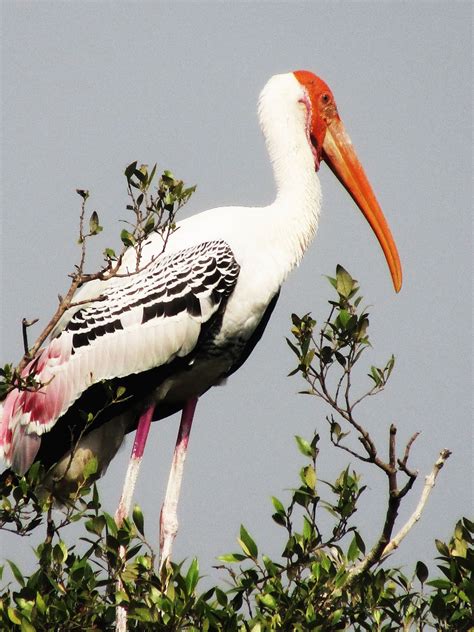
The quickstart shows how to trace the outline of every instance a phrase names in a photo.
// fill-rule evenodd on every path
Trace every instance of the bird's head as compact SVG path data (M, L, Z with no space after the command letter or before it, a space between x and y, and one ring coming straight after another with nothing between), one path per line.
M324 81L309 71L300 70L293 73L302 88L300 102L307 107L307 137L314 157L316 170L320 169L320 161L326 162L330 168L349 193L371 226L384 252L391 274L395 290L400 291L402 283L402 270L397 249L386 220L342 122L339 116L334 97L330 89Z

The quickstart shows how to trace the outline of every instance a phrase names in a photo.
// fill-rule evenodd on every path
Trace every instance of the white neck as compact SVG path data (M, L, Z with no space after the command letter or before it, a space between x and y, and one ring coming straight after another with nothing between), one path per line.
M274 234L283 260L288 268L285 272L285 276L298 264L316 233L321 202L321 193L319 181L316 175L314 159L306 131L308 113L305 104L298 101L303 94L303 89L292 73L272 77L262 92L259 103L259 117L273 169L277 190L275 202L268 209L267 221L270 232Z

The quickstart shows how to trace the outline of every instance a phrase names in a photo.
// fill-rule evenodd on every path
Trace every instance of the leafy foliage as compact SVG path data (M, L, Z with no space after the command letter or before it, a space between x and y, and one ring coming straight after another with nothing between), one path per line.
M199 592L199 567L196 559L189 563L172 564L160 574L155 570L155 556L145 537L145 524L141 510L135 506L132 520L125 520L120 529L109 514L103 512L95 486L81 488L72 507L60 514L58 524L35 494L36 482L25 477L1 483L2 504L22 491L25 505L35 503L44 510L38 517L47 528L45 538L34 550L37 560L37 570L27 577L12 561L8 562L13 578L2 590L0 600L0 628L6 630L42 630L113 629L116 604L127 607L129 630L343 630L350 626L355 630L395 630L435 626L439 630L469 630L472 620L474 526L467 518L457 523L451 543L436 542L442 576L428 581L428 568L420 561L411 577L394 568L382 568L361 574L351 581L351 571L366 555L366 544L353 521L358 499L364 490L356 473L345 468L333 483L318 483L315 475L318 453L318 435L310 441L304 441L305 461L299 472L300 484L294 488L287 507L277 498L272 499L273 519L285 533L282 558L274 561L262 553L249 532L241 525L238 541L240 550L220 557L228 580L222 585ZM84 531L79 542L68 544L61 533L70 521L79 521ZM326 534L321 532L318 519L321 511L330 512L334 521ZM27 519L21 534L40 528ZM122 582L122 590L115 590L118 576ZM122 558L119 547L126 547L126 557Z
M171 563L158 572L153 547L146 541L146 522L139 506L120 526L102 509L91 467L88 477L61 511L53 510L53 500L42 484L47 473L36 463L23 478L7 472L0 479L0 528L25 536L34 533L39 544L34 548L37 569L28 576L10 559L5 570L11 577L0 591L0 629L25 632L44 630L114 630L117 605L126 607L128 630L283 631L384 630L422 630L430 626L438 630L473 630L474 575L474 524L465 518L457 523L450 543L436 542L439 575L431 577L427 566L420 560L409 575L387 565L385 552L395 524L396 510L415 479L407 464L412 439L397 459L394 427L389 428L389 461L384 461L365 426L354 415L361 399L382 392L394 367L393 356L382 368L371 367L367 394L352 398L352 369L370 347L368 310L362 309L357 284L341 266L330 281L338 296L330 302L330 313L318 332L312 315L292 316L292 340L287 341L297 358L295 373L301 375L309 388L305 392L323 399L331 408L327 426L334 449L341 449L357 459L370 463L387 478L388 496L384 529L372 547L364 541L363 520L356 521L359 499L368 492L355 469L346 466L333 482L322 481L318 463L320 436L294 438L302 461L297 481L286 504L276 497L271 498L271 516L282 532L282 555L270 560L243 524L237 539L239 550L218 557L225 582L201 591L198 561ZM130 187L140 192L152 174L134 164L128 171ZM80 524L83 533L77 542L68 543L64 529L74 521ZM150 202L135 230L145 230ZM323 530L321 515L330 515L330 524ZM349 442L351 432L357 436L359 449ZM91 233L98 228L98 219L92 218ZM171 192L166 204L175 205ZM400 487L397 474L406 477ZM110 396L120 398L126 394L117 392Z

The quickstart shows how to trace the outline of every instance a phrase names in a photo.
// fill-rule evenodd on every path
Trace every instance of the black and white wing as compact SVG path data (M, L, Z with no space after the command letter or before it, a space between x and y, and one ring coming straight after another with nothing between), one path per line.
M198 342L203 326L209 326L223 307L236 285L240 269L228 244L223 241L210 241L169 254L164 253L139 272L98 285L99 291L94 300L77 310L68 321L63 321L62 327L39 357L34 360L39 380L46 385L39 392L12 391L4 403L1 424L5 459L11 463L16 437L47 432L84 392L98 382L145 372L191 354Z

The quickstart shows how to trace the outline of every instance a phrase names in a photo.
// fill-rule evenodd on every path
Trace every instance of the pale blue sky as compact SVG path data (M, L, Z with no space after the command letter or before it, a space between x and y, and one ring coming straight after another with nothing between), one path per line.
M395 558L400 565L435 556L433 538L448 538L456 518L472 512L472 424L471 373L472 309L470 285L471 258L472 23L470 2L352 3L22 2L2 2L2 205L1 363L18 359L22 350L20 320L24 316L47 320L77 258L76 233L79 203L75 187L91 189L90 209L96 209L106 229L97 250L115 242L126 201L123 167L134 159L168 168L199 188L185 213L228 204L267 204L274 195L272 176L255 113L258 93L272 74L303 68L319 73L333 89L340 112L392 228L404 266L405 284L399 296L394 294L382 254L365 221L327 168L321 168L324 203L318 236L299 270L289 278L265 336L246 365L224 386L205 395L197 408L179 513L181 525L175 548L176 559L198 555L203 572L209 573L217 555L234 549L240 522L244 523L266 553L277 556L284 541L271 519L270 495L288 497L282 490L296 483L301 461L291 439L294 434L310 437L315 426L325 435L325 407L314 399L297 395L303 383L286 377L294 361L285 343L291 311L325 316L329 289L325 278L340 262L363 282L363 294L373 307L371 330L375 351L369 362L381 364L393 351L398 360L388 391L365 406L367 428L381 441L391 421L397 424L401 441L420 429L421 434L412 451L412 466L420 470L420 479L401 512L400 525L416 504L424 477L442 447L454 450L422 519ZM135 498L146 511L148 537L153 540L178 425L177 418L153 426ZM385 491L383 478L356 464L369 488L357 520L369 544L381 529ZM106 510L115 511L130 449L128 442L101 483ZM319 476L329 480L348 464L347 457L323 443Z

